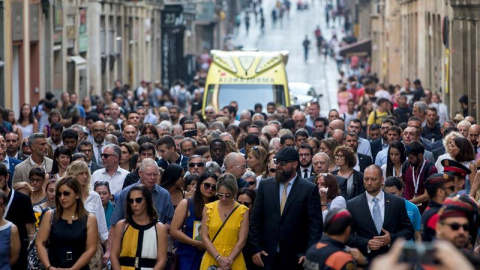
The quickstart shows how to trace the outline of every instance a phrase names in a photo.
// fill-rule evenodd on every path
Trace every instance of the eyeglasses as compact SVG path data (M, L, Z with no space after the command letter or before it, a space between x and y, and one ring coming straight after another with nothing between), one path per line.
M470 225L468 224L451 223L450 223L441 223L442 225L446 225L450 227L453 231L456 231L460 229L460 227L462 227L464 231L469 231L470 227Z
M245 202L239 201L237 202L243 205L244 205L249 208L249 207L253 204L249 202Z
M279 165L284 166L289 163L294 162L293 160L284 161L282 160L274 159L274 163L275 165Z
M232 197L232 195L228 193L216 193L216 195L217 197L230 198Z
M205 114L214 114L214 112L212 111L205 111Z
M127 201L129 204L133 204L134 202L138 204L141 204L143 202L144 198L145 197L138 197L136 198L128 198Z
M243 165L236 165L235 167L243 168L247 168L247 164Z
M252 149L258 153L260 156L260 151L258 147L259 146L253 146Z
M276 171L276 169L275 168L270 168L269 170L271 173L275 173Z
M56 193L57 197L60 197L58 198L62 197L62 195L65 197L67 197L71 195L71 192L67 191L60 192L60 191Z
M189 163L189 167L193 168L193 167L197 166L198 167L204 167L205 164L203 162L200 162L196 163Z
M117 156L114 154L109 154L103 153L105 154L101 154L101 157L105 159L109 158L111 156Z
M250 186L256 185L256 181L247 181Z
M211 189L212 191L216 191L216 186L215 184L207 183L203 183L204 188L207 190Z

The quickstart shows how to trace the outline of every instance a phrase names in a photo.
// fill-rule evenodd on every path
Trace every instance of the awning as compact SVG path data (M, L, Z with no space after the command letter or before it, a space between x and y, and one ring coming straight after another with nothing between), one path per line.
M67 61L71 61L75 63L76 66L77 64L77 66L86 64L86 60L82 57L77 55L75 56L67 56Z
M364 57L371 56L371 39L367 39L367 40L360 41L346 46L341 48L340 54L341 56L346 57L350 57L355 56Z

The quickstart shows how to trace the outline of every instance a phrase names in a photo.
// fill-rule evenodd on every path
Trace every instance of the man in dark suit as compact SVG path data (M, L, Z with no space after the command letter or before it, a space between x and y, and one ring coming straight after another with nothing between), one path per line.
M303 179L307 179L311 177L315 177L316 175L312 163L313 154L313 150L311 146L309 144L303 143L305 144L301 144L298 148L299 158L300 165L297 171L297 175L298 173Z
M81 141L77 147L77 151L81 153L86 154L85 155L87 159L87 163L90 169L91 174L92 174L97 170L102 169L103 167L94 161L94 154L93 145L90 141L86 140L82 141Z
M267 270L287 270L303 269L303 262L307 249L317 242L322 235L323 223L319 200L318 186L301 178L296 172L299 161L298 152L293 148L287 147L280 150L275 156L276 170L276 178L269 178L260 182L257 195L251 217L249 236L249 244L253 254L252 259L253 263Z
M9 174L8 185L10 187L12 187L12 182L13 176L15 169L16 166L22 162L20 160L7 156L5 151L1 148L0 149L0 157L1 163L5 164L5 165L7 168Z
M354 132L350 132L345 135L344 145L349 147L356 153L357 159L357 165L353 168L356 170L362 172L370 165L373 164L372 159L370 156L362 154L357 152L358 144L358 134Z
M19 151L20 147L19 135L18 134L13 132L10 132L5 135L6 144L7 142L6 152L8 156L13 158L22 161L28 158L28 156Z
M372 157L372 161L374 161L378 153L379 152L389 146L387 132L390 126L396 125L395 124L395 122L391 119L384 119L382 122L380 130L381 135L379 139L374 140L370 143L371 145Z
M404 200L400 198L382 191L382 186L384 181L380 167L371 164L364 172L364 184L366 192L352 199L347 202L347 208L353 216L354 224L348 246L358 248L370 261L375 257L381 254L388 252L390 245L398 238L411 239L414 234L414 230L407 214Z
M310 177L304 180L306 180L310 182L315 183L316 177L320 174L324 174L329 173L328 168L328 164L330 163L330 159L328 155L323 152L321 152L314 155L312 161L314 174ZM345 186L346 188L346 179L340 176L336 175L334 175L337 181L339 188Z

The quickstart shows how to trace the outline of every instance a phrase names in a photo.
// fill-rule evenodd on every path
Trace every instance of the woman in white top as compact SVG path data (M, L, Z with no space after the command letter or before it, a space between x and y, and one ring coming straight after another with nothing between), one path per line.
M87 163L80 160L78 160L71 163L67 168L66 172L66 176L72 176L76 178L79 182L81 186L82 190L82 198L84 202L85 209L96 216L97 223L98 227L99 239L101 243L104 247L108 238L108 230L103 207L101 199L98 193L92 190L90 185L91 177ZM99 244L95 255L89 263L90 269L103 269L102 264L102 248Z
M346 209L346 201L344 197L340 196L340 190L336 179L334 175L330 173L322 173L316 176L315 183L319 187L320 199L323 219L325 222L325 218L329 210L334 209Z
M444 169L443 170L443 165L440 163L445 159L451 159L451 156L449 152L449 145L452 140L457 137L464 137L459 132L453 131L446 135L443 141L443 145L445 149L445 154L441 155L438 157L436 163L435 161L435 166L437 169L438 173L443 173Z
M38 121L35 119L31 105L26 103L22 105L19 119L18 120L18 127L22 132L23 138L28 138L31 134L39 132L39 126Z
M475 154L473 146L469 140L463 137L457 137L450 141L448 147L448 151L450 154L452 159L456 161L461 163L471 171L471 173L466 175L465 180L465 188L470 194L474 199L478 188L478 183L473 183L475 179L476 172L475 161Z
M405 152L405 148L402 142L398 141L395 141L390 144L388 151L387 159L387 163L381 166L382 172L384 179L391 176L401 177L402 173L402 166L406 160Z

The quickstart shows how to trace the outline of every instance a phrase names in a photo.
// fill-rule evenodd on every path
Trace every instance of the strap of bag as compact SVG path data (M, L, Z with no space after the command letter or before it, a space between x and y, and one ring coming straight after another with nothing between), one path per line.
M226 223L230 217L240 205L241 204L237 204L237 205L231 212L227 217L217 232L212 240L212 244L220 232L223 228Z
M187 208L186 206L185 216L182 228L181 227L182 232L184 232L185 234L186 228L186 223L188 216L190 201L190 199L187 199ZM192 212L191 214L193 214Z

